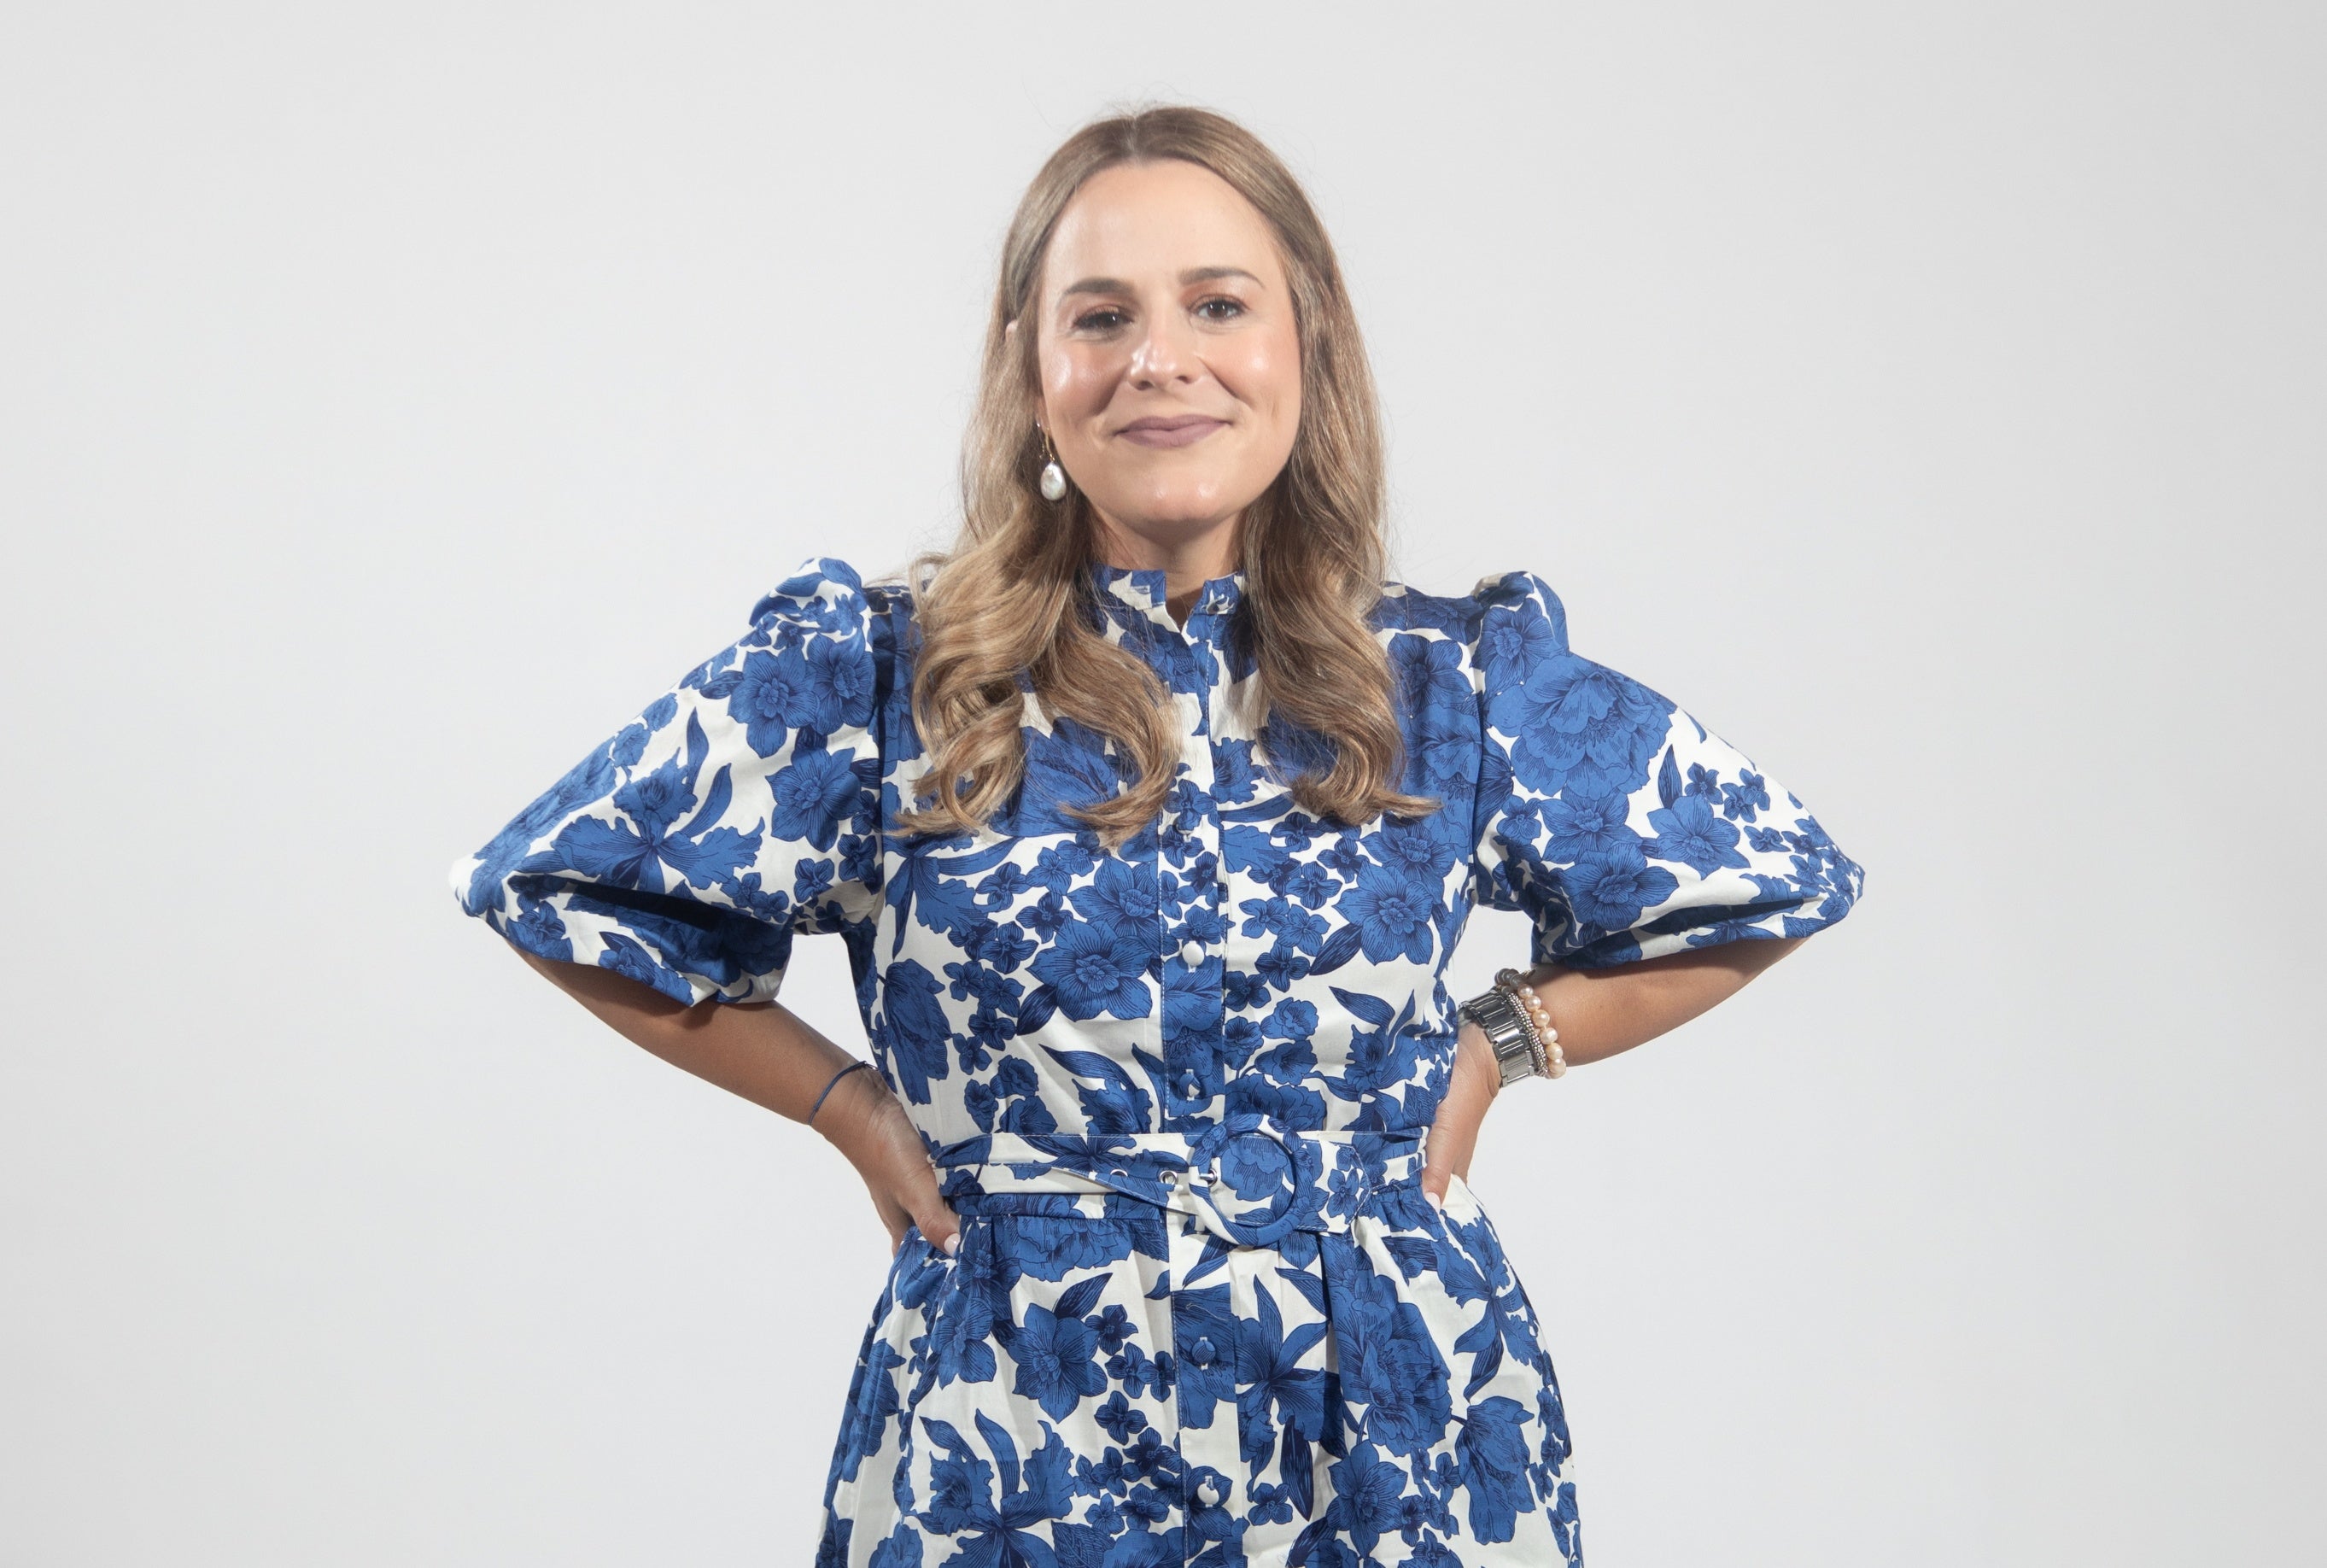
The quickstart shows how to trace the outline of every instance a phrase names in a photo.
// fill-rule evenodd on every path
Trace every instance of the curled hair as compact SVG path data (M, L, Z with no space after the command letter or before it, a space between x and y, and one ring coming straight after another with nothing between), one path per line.
M911 575L920 637L911 706L931 761L914 793L935 800L899 817L907 832L977 831L1018 790L1024 775L1023 672L1047 715L1074 720L1113 739L1130 766L1127 785L1108 799L1070 809L1113 848L1158 817L1174 778L1182 742L1170 693L1143 659L1105 639L1089 601L1098 519L1079 490L1061 507L1036 499L1044 449L1037 426L1037 347L1030 309L1056 221L1073 196L1098 172L1121 164L1177 158L1209 169L1250 202L1271 229L1290 285L1300 347L1303 405L1287 464L1241 518L1241 635L1254 656L1255 720L1308 733L1303 751L1323 761L1285 780L1298 806L1319 817L1356 825L1381 814L1425 815L1438 803L1396 789L1405 763L1388 660L1369 622L1385 571L1383 454L1374 384L1338 261L1321 221L1293 174L1257 136L1222 115L1170 105L1097 120L1071 135L1037 173L1009 225L985 342L978 395L962 455L963 526L951 551L921 556Z

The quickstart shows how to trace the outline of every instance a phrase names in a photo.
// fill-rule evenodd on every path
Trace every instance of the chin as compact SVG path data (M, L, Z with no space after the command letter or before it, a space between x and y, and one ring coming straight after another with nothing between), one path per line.
M1124 498L1124 506L1106 508L1127 526L1143 532L1197 533L1221 523L1243 510L1243 505L1226 496L1220 488L1210 486L1173 487L1160 490L1149 490Z

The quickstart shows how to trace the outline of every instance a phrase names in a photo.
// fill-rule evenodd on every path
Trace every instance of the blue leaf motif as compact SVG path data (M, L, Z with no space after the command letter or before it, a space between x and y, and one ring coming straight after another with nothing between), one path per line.
M1023 1036L1037 1032L1050 1021L1057 1008L1057 994L1049 985L1042 985L1028 992L1019 1009L1014 1033Z
M1327 938L1316 959L1308 968L1311 975L1329 973L1342 967L1357 956L1361 947L1365 933L1360 926L1353 923L1341 926Z
M930 762L913 709L922 583L867 583L844 561L811 561L762 600L732 645L695 665L453 870L460 906L528 954L618 973L681 1003L767 1002L796 965L795 938L833 933L885 1082L959 1221L956 1252L912 1239L895 1252L860 1351L827 1490L818 1568L1223 1568L1262 1560L1309 1568L1581 1562L1565 1416L1531 1310L1484 1215L1434 1212L1415 1173L1453 1066L1450 960L1477 907L1522 915L1530 958L1587 968L1823 929L1853 908L1864 876L1781 782L1659 694L1571 649L1558 596L1532 573L1509 572L1453 596L1386 583L1365 613L1388 668L1403 788L1437 800L1434 810L1344 823L1304 807L1298 775L1337 756L1259 695L1241 573L1172 604L1164 572L1096 566L1066 608L1154 678L1181 751L1155 817L1112 846L1076 813L1131 783L1129 747L1042 702L1026 670L990 693L1025 749L1019 790L977 831L907 831ZM800 1260L803 1289L848 1288L815 1257Z
M1332 995L1353 1015L1376 1028L1386 1028L1393 1022L1394 1012L1390 1003L1381 997L1347 990L1336 985L1331 988Z
M1088 1314L1097 1303L1104 1290L1107 1281L1107 1275L1098 1274L1078 1283L1061 1293L1055 1310L1060 1318L1078 1318Z

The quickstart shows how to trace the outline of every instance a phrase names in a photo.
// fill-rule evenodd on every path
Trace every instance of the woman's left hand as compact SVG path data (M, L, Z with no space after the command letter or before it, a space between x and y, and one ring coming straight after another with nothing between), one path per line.
M1466 1020L1460 1030L1448 1090L1428 1134L1425 1147L1426 1162L1421 1179L1425 1197L1442 1209L1451 1176L1466 1177L1482 1122L1500 1087L1500 1070L1482 1030Z

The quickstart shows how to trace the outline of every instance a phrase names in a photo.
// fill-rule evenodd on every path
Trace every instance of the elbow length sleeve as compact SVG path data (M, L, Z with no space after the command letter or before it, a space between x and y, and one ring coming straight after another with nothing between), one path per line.
M614 969L681 1003L768 1001L779 992L798 932L846 930L871 921L879 907L881 763L872 722L879 681L869 604L855 573L842 562L813 560L755 603L747 631L680 679L516 815L484 847L453 863L448 877L463 912L482 920L517 947L544 957Z
M1480 583L1480 627L1472 655L1484 743L1474 808L1473 894L1479 903L1530 917L1533 962L1596 968L1739 939L1805 936L1843 919L1861 894L1864 872L1836 845L1799 798L1736 749L1656 691L1570 650L1561 603L1546 582L1516 571Z

